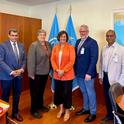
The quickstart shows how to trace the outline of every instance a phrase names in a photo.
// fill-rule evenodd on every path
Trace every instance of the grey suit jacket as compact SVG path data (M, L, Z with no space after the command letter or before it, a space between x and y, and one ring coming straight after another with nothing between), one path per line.
M28 53L27 64L28 72L28 76L31 77L35 76L35 74L40 75L44 75L49 73L50 67L50 59L47 54L46 50L44 50L44 49L41 45L40 41L36 41L34 42L30 45L30 47ZM48 50L49 55L51 55L51 47L49 43L49 42L46 41L46 45Z
M119 45L118 43L115 43L114 51L113 52L110 59L108 66L108 76L110 84L111 85L114 83L118 82L119 83L123 86L124 86L124 47ZM104 47L101 54L100 67L99 74L99 78L103 78L103 67L104 63L103 62L105 61L103 61L105 54L105 47Z

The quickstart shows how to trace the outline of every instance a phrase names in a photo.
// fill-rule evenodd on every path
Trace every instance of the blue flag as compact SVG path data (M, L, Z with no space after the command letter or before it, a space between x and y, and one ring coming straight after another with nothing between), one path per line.
M58 32L59 34L59 29L58 20L56 14L55 14L52 24L51 30L50 33L48 40L52 47L52 49L54 45L58 43L57 38Z
M74 46L75 46L77 39L75 31L73 24L73 23L72 19L71 14L68 19L67 26L66 27L66 31L68 34L69 38L68 43ZM73 84L72 88L72 92L73 91L79 87L77 82L76 77L73 81L72 86Z
M66 27L66 31L68 34L69 38L68 42L74 46L75 46L77 38L76 36L75 29L74 28L72 19L71 14L68 19L67 26Z
M58 43L57 36L59 32L59 28L58 21L56 14L55 14L52 24L50 34L48 40L51 45L52 49L54 46L55 45ZM53 93L54 91L54 86L55 88L54 84L55 86L53 76L53 70L50 71L51 82L52 82L51 86Z

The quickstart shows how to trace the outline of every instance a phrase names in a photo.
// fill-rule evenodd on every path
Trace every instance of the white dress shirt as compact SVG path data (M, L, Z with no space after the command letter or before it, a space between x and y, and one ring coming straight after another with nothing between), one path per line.
M19 50L17 42L15 42L17 50L17 53L19 57ZM14 46L13 41L10 41L11 45L13 49L14 52Z
M108 72L108 67L110 60L111 57L115 46L115 44L113 44L110 46L106 45L104 56L103 61L103 70L104 72Z

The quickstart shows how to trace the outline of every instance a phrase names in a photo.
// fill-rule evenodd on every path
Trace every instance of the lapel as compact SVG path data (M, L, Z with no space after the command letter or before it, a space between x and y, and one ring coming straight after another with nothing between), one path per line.
M80 56L81 54L80 53L83 46L85 49L85 47L88 43L89 39L89 35L87 38L81 46L77 55ZM80 38L78 45L77 43L77 48L78 50L78 46L81 40ZM77 52L77 51L76 50L76 52Z
M11 53L13 59L14 58L16 61L15 56L11 43L10 42L10 41L7 41L7 46L10 53Z

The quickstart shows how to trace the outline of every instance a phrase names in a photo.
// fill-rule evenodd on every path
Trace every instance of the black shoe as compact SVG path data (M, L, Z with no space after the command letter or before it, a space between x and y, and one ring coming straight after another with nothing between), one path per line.
M104 122L111 121L114 119L111 117L106 116L100 120L102 121L100 122Z
M23 117L18 113L17 114L13 114L12 117L12 118L18 120L16 121L22 122L23 121Z
M40 111L44 112L48 112L49 110L50 109L44 106L41 108L40 107Z
M90 111L89 110L85 110L83 109L81 110L77 112L76 111L76 115L79 115L90 114Z
M35 118L40 119L42 117L40 113L39 112L35 112L30 114Z
M95 114L91 114L83 121L86 122L91 122L96 119L96 115Z

